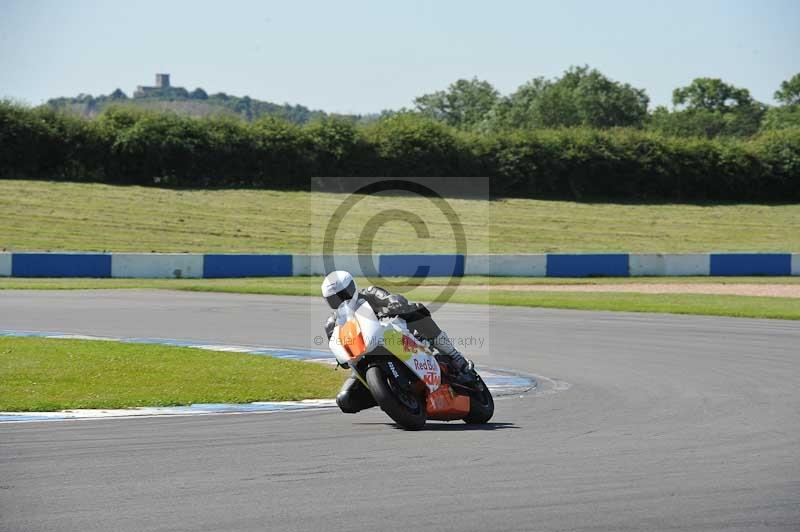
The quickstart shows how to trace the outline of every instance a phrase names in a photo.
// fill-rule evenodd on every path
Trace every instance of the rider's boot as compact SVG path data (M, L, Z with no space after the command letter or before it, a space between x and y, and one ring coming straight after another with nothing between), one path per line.
M460 383L467 382L472 380L472 372L474 365L471 360L465 358L453 345L451 341L445 332L441 331L439 335L433 340L433 346L442 354L450 358L452 368L457 372L452 378L455 382Z
M345 382L336 398L336 402L342 412L354 414L362 410L370 408L377 405L373 397L367 388L357 379L351 375Z

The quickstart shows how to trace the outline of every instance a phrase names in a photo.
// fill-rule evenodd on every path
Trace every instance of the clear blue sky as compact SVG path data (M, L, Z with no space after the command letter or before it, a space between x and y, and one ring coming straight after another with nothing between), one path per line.
M769 103L778 84L800 70L800 0L712 1L703 0L533 1L300 1L81 1L1 0L0 5L0 96L37 104L51 97L107 93L120 86L129 96L137 84L152 84L155 72L170 72L174 85L252 97L277 102L299 103L328 111L365 113L411 105L415 96L445 87L457 78L479 76L506 94L533 76L556 76L572 64L589 64L613 78L646 89L652 104L669 104L672 89L700 76L717 77L750 89L755 98Z

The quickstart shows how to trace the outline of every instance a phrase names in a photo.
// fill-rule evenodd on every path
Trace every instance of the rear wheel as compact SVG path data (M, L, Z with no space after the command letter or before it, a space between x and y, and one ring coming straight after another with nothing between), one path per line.
M470 411L462 420L468 424L482 424L488 422L493 415L494 409L494 405L493 398L489 389L479 376L477 382L479 392L470 395Z
M401 389L398 384L392 377L385 374L382 368L375 365L366 371L366 381L374 398L383 411L399 425L408 430L419 430L425 425L426 417L425 404L416 396L408 391Z

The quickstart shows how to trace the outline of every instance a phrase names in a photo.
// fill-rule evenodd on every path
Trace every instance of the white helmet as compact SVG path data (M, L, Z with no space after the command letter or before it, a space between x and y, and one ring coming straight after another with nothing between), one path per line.
M323 281L321 287L322 295L332 309L338 309L342 302L351 300L357 292L357 287L352 275L348 272L344 271L333 271L326 276Z

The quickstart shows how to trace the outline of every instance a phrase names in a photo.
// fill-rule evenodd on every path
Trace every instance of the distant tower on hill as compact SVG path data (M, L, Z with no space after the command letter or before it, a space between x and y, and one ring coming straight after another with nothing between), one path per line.
M134 97L143 97L152 92L170 88L170 74L166 73L155 73L155 86L137 86L136 90L134 93Z

